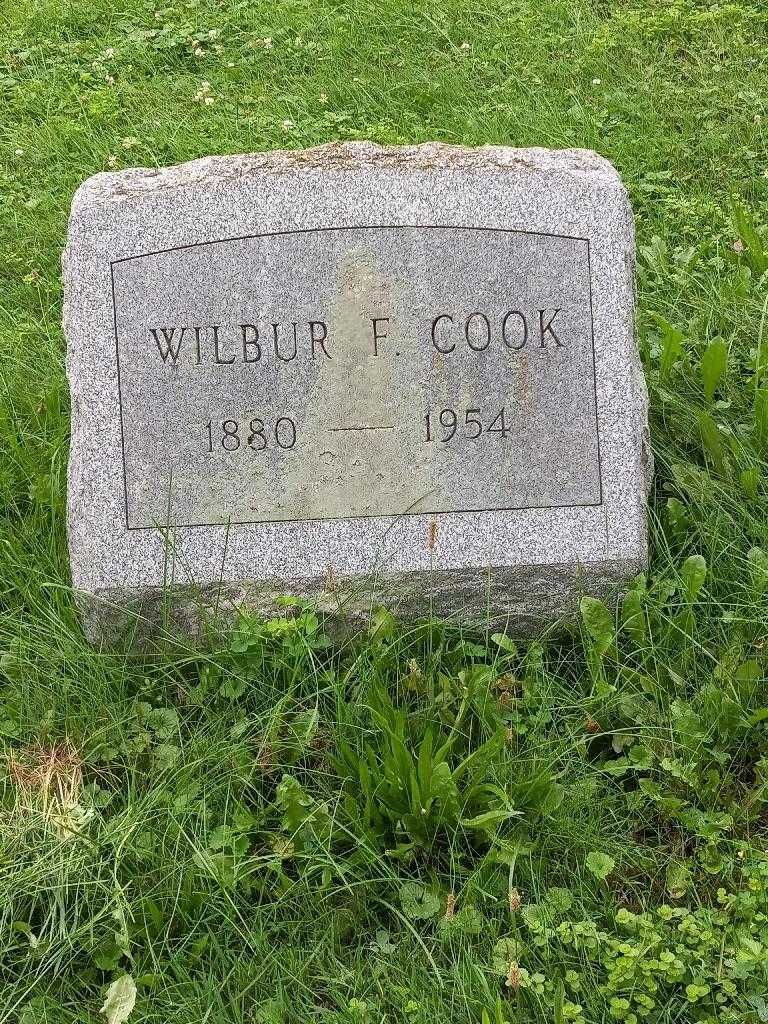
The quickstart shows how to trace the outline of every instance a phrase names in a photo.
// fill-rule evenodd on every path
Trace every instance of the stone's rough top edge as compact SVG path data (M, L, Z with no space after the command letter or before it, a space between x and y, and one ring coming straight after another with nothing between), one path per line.
M115 172L101 172L87 179L77 190L72 211L84 203L119 201L148 194L159 190L176 189L209 183L235 182L253 177L319 171L352 171L365 166L375 169L403 171L478 170L490 168L515 172L555 172L575 176L601 188L621 186L620 176L610 161L591 150L577 149L516 148L490 145L474 147L433 142L407 146L381 145L367 141L329 143L308 149L275 150L239 155L205 157L166 168L132 168Z

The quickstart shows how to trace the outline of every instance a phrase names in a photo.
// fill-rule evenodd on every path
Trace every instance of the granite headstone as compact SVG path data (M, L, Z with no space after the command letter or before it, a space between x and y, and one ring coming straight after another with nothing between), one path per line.
M379 603L410 619L433 614L515 631L571 614L582 592L609 594L646 565L647 398L633 333L634 226L626 193L611 163L589 151L426 145L399 148L347 142L301 151L203 159L174 168L97 174L80 186L73 203L65 259L65 324L72 405L68 530L73 580L87 635L96 642L141 641L165 631L194 634L243 608L267 611L281 594L306 595L340 618L355 620Z

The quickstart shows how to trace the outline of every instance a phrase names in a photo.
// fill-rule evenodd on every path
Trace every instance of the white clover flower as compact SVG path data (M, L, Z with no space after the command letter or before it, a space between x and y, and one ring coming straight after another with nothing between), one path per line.
M199 57L203 56L204 54L204 50L199 46L198 46L193 50L194 56Z
M15 156L19 157L24 155L24 149L20 148L16 148L15 151Z
M273 49L273 42L272 37L265 37L261 42L265 49Z
M125 137L121 140L121 144L124 149L129 149L133 148L139 144L139 140L135 137L129 136Z
M319 100L320 104L324 105L328 103L328 96L325 92L321 92L319 98Z
M596 77L592 79L592 85L600 85L602 80L601 79Z
M282 128L287 131L295 127L295 123L290 119L284 119L282 122Z
M113 47L109 47L104 51L103 55L102 55L104 59L111 59L115 56L115 51Z
M109 167L115 167L118 162L117 156L113 155L109 155L107 159L107 163Z
M471 44L467 41L463 41L460 45L460 49L466 51L471 49Z
M200 87L193 97L194 102L204 103L209 106L213 104L214 100L214 97L210 95L211 91L211 83L205 80L201 82Z

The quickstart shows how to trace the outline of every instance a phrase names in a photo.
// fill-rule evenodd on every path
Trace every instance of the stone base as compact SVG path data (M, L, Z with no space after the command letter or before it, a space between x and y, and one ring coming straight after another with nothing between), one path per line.
M527 566L451 571L435 570L341 580L307 579L238 585L213 584L200 588L177 586L140 591L115 588L76 594L87 639L105 647L148 652L178 647L209 647L243 615L286 615L286 608L277 604L277 598L288 595L305 598L323 615L325 628L337 640L368 627L373 610L384 606L404 624L435 618L471 629L504 632L514 636L531 636L548 626L563 628L575 623L582 594L591 594L608 602L617 598L630 580L645 568L640 561L619 561L572 565Z

